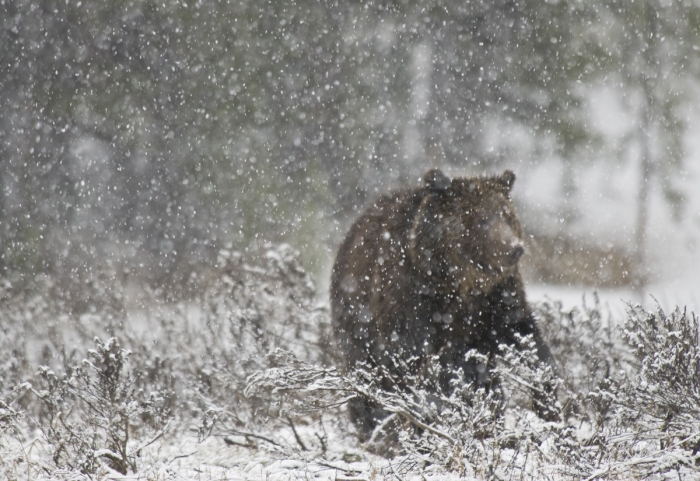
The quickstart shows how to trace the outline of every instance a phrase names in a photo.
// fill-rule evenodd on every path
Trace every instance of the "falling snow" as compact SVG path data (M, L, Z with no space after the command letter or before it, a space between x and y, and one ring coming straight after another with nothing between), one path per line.
M152 0L0 0L0 473L11 479L299 479L314 475L322 479L617 479L698 476L697 394L697 321L700 256L700 113L700 6L690 1L491 1L345 2ZM417 378L413 397L377 389L371 372L341 373L328 316L328 282L336 249L363 208L390 191L414 188L431 167L459 177L514 171L519 179L512 196L526 235L521 268L529 297L561 372L527 370L528 352L500 352L498 373L505 389L499 401L482 392L436 401ZM367 395L392 412L401 451L386 459L359 442L345 410L348 398ZM558 384L558 399L550 399L559 421L548 423L535 416L523 385ZM439 310L430 319L446 327L464 321ZM349 276L340 282L349 293L365 283ZM373 322L369 307L358 306L363 326ZM401 334L393 330L385 343L398 342Z

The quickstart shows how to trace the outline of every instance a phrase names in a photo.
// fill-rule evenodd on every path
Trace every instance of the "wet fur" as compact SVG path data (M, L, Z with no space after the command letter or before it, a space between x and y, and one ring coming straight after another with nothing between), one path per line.
M509 170L500 176L448 180L440 171L430 171L425 175L423 187L382 197L368 207L352 226L338 252L331 279L331 300L333 328L347 370L361 363L385 367L399 379L403 376L402 368L393 359L417 359L419 366L435 354L447 372L438 382L444 391L450 391L455 369L462 368L464 375L463 381L488 386L490 382L489 369L464 360L464 354L472 348L490 356L496 352L499 343L516 343L515 333L534 336L541 359L550 363L551 355L541 336L527 303L517 263L510 265L508 252L523 234L509 196L515 177ZM377 408L358 400L350 405L351 416L364 432L369 433L383 415ZM495 227L511 235L507 242L496 242L488 229ZM395 388L389 380L383 380L384 388Z

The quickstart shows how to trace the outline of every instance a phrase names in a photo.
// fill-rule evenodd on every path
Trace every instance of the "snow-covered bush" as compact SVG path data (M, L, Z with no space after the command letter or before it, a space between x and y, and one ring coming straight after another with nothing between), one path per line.
M308 273L299 265L297 252L286 245L266 247L258 265L251 265L240 254L223 251L219 257L216 270L210 271L205 279L197 279L200 294L194 299L200 311L197 341L206 353L204 361L198 364L198 372L192 373L196 383L196 396L203 413L200 435L205 437L213 432L223 435L239 435L246 439L245 443L260 441L261 420L265 418L265 413L275 408L269 398L243 395L247 378L257 372L275 366L278 361L271 353L280 348L308 362L324 366L332 364L332 353L326 306L318 303L314 285ZM282 424L294 426L290 419L282 419Z
M601 422L598 416L605 413L605 405L600 405L597 400L589 398L588 393L619 379L638 369L638 361L624 341L618 324L600 304L598 297L594 296L592 305L584 298L581 305L565 311L560 302L546 301L536 307L536 313L540 326L558 366L557 369L570 399L564 401L567 415L572 414L588 417L595 423Z
M376 372L380 367L356 370L343 377L335 369L316 366L300 361L290 354L278 351L274 356L281 365L250 376L246 395L265 396L277 400L276 416L301 417L310 413L334 409L357 397L378 406L387 414L364 447L370 451L391 457L400 456L413 462L403 463L397 474L406 475L413 469L422 470L429 466L464 475L492 477L532 471L532 464L528 464L528 455L538 451L534 438L546 437L531 427L508 428L507 403L500 388L489 392L466 385L457 389L449 396L439 392L433 384L439 376L440 364L437 359L424 369L423 375L410 375L393 381L405 387L390 391L380 388L377 380L391 378L391 372ZM530 368L537 357L534 345L523 353L504 347L503 363L494 370L495 384L504 383L506 390L513 383L528 390L543 393L556 383L551 368ZM551 410L560 415L561 409L554 401ZM510 454L510 462L503 461L507 450ZM484 356L472 351L470 355L477 358ZM548 394L544 394L538 400L543 403Z
M164 301L167 295L143 289L141 302L131 313L107 299L80 313L51 291L16 294L0 291L0 449L19 445L8 458L0 452L0 471L36 473L81 472L98 478L105 469L141 473L153 462L150 447L213 436L206 444L262 457L269 464L276 459L330 466L350 476L403 477L424 474L483 479L636 479L700 473L700 356L698 319L680 309L670 314L631 307L626 320L613 319L596 300L568 311L554 301L538 305L535 312L557 365L555 369L539 364L530 340L521 339L522 350L502 345L494 364L472 352L474 363L492 366L493 385L489 392L459 385L450 395L440 392L436 381L446 376L437 360L414 369L399 369L412 374L392 381L402 389L389 389L391 373L367 367L342 375L335 370L326 304L320 303L309 275L300 267L296 253L287 246L267 246L254 258L223 250L214 266L192 274L186 290L193 294L185 301ZM363 399L380 407L387 415L368 441L360 445L343 406L353 399Z
M490 393L465 386L448 396L438 393L430 381L438 378L439 363L426 367L423 376L401 378L402 390L380 390L376 380L391 374L358 369L343 377L334 370L302 362L289 354L278 352L275 357L279 365L250 377L246 393L276 399L276 416L295 417L335 409L358 397L380 406L388 415L364 447L372 451L398 457L393 471L403 475L427 470L488 478L618 479L645 478L656 473L698 471L700 455L700 399L700 356L697 318L678 311L668 316L660 310L652 314L638 307L630 310L624 327L616 326L597 302L567 311L554 302L540 305L538 314L558 365L556 371L538 363L534 346L527 338L522 341L525 350L503 345L493 372L494 388Z
M124 300L122 295L109 296L103 303L97 302L85 312L76 311L50 280L43 280L44 291L14 294L3 289L0 314L0 399L9 404L4 412L5 425L25 411L45 433L51 445L62 445L54 464L89 471L98 466L89 455L99 443L87 440L90 432L75 424L56 428L56 421L65 414L61 403L77 399L76 389L94 389L89 372L121 373L105 363L110 359L119 359L121 348L101 363L94 356L119 344L133 353L122 360L130 366L123 374L128 377L131 391L121 393L127 397L148 392L160 392L158 405L190 423L198 423L203 432L231 436L240 432L252 433L263 428L257 413L268 409L269 400L243 396L246 377L275 364L269 353L280 347L309 362L325 365L332 363L326 306L318 303L311 278L300 266L297 253L287 245L265 247L254 261L235 252L222 251L215 266L192 274L187 291L193 293L187 302L163 302L165 295L157 290L141 289L138 305L149 306L130 315L116 300ZM118 471L126 469L131 461L128 452L112 446L102 453ZM41 396L28 396L25 389L17 393L12 389L30 381ZM91 342L95 337L119 339L92 349ZM95 283L99 288L94 292L108 290L101 281ZM88 366L103 366L97 371L89 371ZM147 412L137 417L153 417L154 413Z
M130 351L123 350L115 337L105 342L95 339L95 349L88 350L88 357L75 367L70 376L60 378L47 367L42 366L39 371L41 386L32 390L41 401L42 410L37 423L51 449L53 461L57 467L67 467L86 473L94 473L103 460L113 469L123 474L136 470L136 460L142 449L163 435L169 424L170 414L164 406L164 399L168 393L154 392L146 393L135 386L134 375L129 366Z
M0 433L7 432L11 432L16 433L17 429L17 423L24 418L24 413L18 408L13 406L18 397L21 396L28 386L25 383L17 386L7 395L0 398Z
M697 316L678 309L669 314L659 308L654 312L648 312L637 306L630 309L622 331L623 339L639 360L639 369L591 393L590 398L605 406L604 419L597 433L600 455L600 464L597 471L603 476L623 476L631 471L642 477L684 468L698 472L700 460L700 331Z

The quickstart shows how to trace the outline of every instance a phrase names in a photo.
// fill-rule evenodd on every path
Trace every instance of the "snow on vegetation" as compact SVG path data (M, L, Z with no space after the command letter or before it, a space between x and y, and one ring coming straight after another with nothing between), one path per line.
M87 314L74 314L51 290L21 296L2 290L0 353L0 472L5 479L364 479L642 479L691 478L700 475L700 373L699 322L693 313L630 306L625 316L609 313L596 296L573 308L549 300L537 304L536 316L557 363L557 372L537 362L534 346L518 351L502 345L494 375L498 388L488 392L466 386L447 396L436 392L429 383L439 376L440 363L428 367L432 375L403 379L407 391L384 391L377 386L378 372L359 369L342 376L337 370L326 304L319 303L313 284L290 247L268 245L255 263L234 252L222 251L215 269L191 274L199 293L187 304L162 303L157 292L143 292L151 307L129 314L125 306L106 301ZM346 402L360 395L391 413L366 444L359 444L346 413Z

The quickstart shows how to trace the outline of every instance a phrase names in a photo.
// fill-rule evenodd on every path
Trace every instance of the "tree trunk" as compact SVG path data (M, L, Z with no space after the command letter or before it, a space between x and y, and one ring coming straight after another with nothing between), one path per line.
M657 69L654 59L652 43L654 42L656 34L656 13L652 7L647 4L646 11L646 33L642 53L645 71L641 73L640 79L643 95L642 116L639 133L640 147L640 177L637 198L637 208L634 253L635 261L634 286L636 291L642 296L649 279L646 238L648 219L648 202L652 179L654 172L654 163L651 145L651 140L654 121L654 111L655 97L652 82Z

